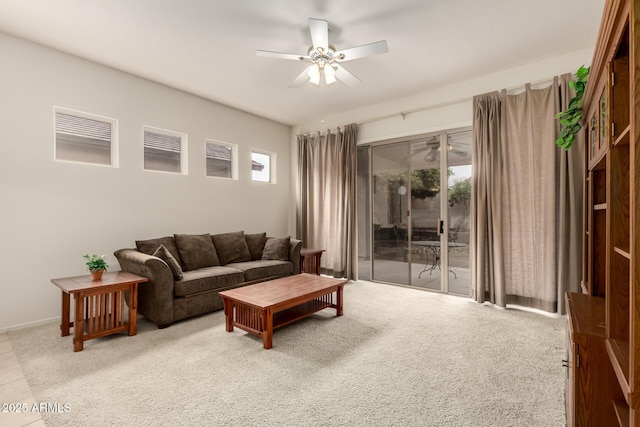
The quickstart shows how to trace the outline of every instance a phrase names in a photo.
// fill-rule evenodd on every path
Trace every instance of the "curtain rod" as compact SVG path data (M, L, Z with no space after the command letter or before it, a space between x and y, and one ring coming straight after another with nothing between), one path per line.
M471 101L473 100L473 96L469 97L464 97L444 102L398 112L372 118L356 122L359 125L373 122L380 121L399 116L404 120L407 115L432 109L439 108ZM545 83L552 83L555 77L552 77L512 87L505 89L508 91L525 88L527 84L532 85L537 85Z
M302 134L298 134L297 136L310 136L314 134L316 134L319 136L323 134L323 131L315 131L313 132L306 132ZM332 130L330 129L326 129L326 134L333 134ZM341 131L339 126L337 127L336 128L336 133Z

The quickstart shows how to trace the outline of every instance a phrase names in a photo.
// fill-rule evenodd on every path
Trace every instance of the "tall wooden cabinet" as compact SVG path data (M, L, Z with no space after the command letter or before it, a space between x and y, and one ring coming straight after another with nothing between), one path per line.
M604 306L604 326L602 334L593 339L603 343L606 356L602 368L592 370L597 380L591 383L575 384L575 388L567 394L569 401L575 395L596 396L596 401L606 405L606 411L613 409L614 419L605 425L640 426L640 121L640 0L607 0L606 3L583 104L586 143L584 261L582 290L586 298L567 297L580 301L581 309L597 311L599 306ZM581 407L575 406L575 413L569 416L570 425L600 425L590 422L594 408L586 403ZM569 316L569 323L580 321L574 310ZM598 381L614 385L610 387L595 386ZM594 352L603 352L598 343ZM591 316L583 316L588 323ZM573 348L575 339L568 344Z

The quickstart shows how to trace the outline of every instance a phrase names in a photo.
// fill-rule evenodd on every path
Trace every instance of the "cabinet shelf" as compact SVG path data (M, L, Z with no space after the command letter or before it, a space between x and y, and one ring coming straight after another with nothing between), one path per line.
M593 207L594 211L605 210L607 209L607 203L601 203L599 204L595 204Z
M621 402L615 399L613 403L617 419L618 419L618 426L625 427L629 426L629 406L625 402Z
M628 248L624 249L616 246L615 248L614 246L614 252L624 257L629 260L631 259L631 256Z
M628 145L629 143L630 128L630 124L625 127L625 128L616 138L614 141L614 146Z
M619 340L611 339L607 339L606 344L606 348L621 389L628 405L629 403L630 392L629 381L629 343Z

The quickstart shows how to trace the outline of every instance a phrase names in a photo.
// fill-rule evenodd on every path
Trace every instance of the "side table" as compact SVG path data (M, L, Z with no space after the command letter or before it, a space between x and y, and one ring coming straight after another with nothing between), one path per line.
M101 280L93 281L90 275L54 279L50 281L62 290L61 337L70 335L70 327L74 328L73 346L75 352L82 351L84 341L120 332L127 331L129 336L134 336L137 332L137 291L139 283L146 282L147 278L130 273L118 271L104 274ZM125 324L125 291L129 291L129 322ZM70 309L70 295L74 295L75 309L75 320L71 322Z
M301 272L318 275L320 275L321 263L321 258L322 254L325 250L324 249L302 248L300 252L300 258Z

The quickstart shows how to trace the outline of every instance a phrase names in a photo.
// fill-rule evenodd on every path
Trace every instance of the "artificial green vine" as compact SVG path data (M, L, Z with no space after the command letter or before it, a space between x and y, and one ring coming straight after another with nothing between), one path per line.
M571 99L566 110L559 113L554 117L558 118L561 126L561 132L555 144L562 148L568 150L576 139L576 135L581 129L580 121L582 114L582 107L583 97L590 68L582 66L576 71L576 79L569 82L570 87L574 89L576 93L575 97Z

